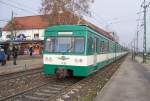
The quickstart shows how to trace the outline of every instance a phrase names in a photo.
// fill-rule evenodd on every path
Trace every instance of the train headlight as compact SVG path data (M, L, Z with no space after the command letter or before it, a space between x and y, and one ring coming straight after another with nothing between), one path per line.
M52 61L52 58L50 57L47 59L50 61Z
M78 62L78 59L75 59L75 62Z
M52 61L52 57L45 57L45 61Z
M79 62L82 62L84 60L80 59L79 58Z

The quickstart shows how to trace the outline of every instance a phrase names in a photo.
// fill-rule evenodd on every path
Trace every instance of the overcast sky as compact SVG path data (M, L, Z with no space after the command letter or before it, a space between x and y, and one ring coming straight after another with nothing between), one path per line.
M86 19L98 26L101 27L102 27L108 31L115 31L119 37L120 39L120 43L123 44L129 45L135 36L137 29L137 21L135 20L139 19L139 15L141 20L143 16L143 14L142 13L138 15L137 12L142 11L142 9L140 6L143 0L95 0L95 3L91 5L91 9L92 17L86 17ZM38 14L38 11L40 7L41 0L0 0L0 14L1 12L0 18L0 27L2 27L4 26L6 22L1 20L10 20L12 11L14 12L14 16L25 16ZM147 41L149 49L150 47L150 23L150 12L149 10L150 8L148 8L147 19ZM140 47L142 50L143 31L141 30L139 34L140 34L139 38L140 42ZM18 10L21 8L23 8L22 10ZM140 24L142 24L142 21L140 21ZM4 1L5 3L5 4L3 3ZM13 4L13 8L12 6Z

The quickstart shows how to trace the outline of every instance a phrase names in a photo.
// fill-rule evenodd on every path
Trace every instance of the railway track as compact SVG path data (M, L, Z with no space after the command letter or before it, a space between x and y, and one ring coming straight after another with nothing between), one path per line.
M80 80L82 78L67 80L57 80L57 79L52 77L52 78L44 82L39 85L35 85L33 88L24 90L24 91L18 93L5 97L4 97L1 99L0 100L5 101L3 100L10 101L46 101L54 97L60 93L60 92L65 90L65 89L69 87Z
M58 95L55 93L59 92L58 93L67 87L68 87L78 81L80 79L62 80L57 80L54 76L46 77L43 75L42 70L43 69L33 69L35 70L30 70L22 72L15 73L3 75L0 76L0 101L8 100L9 101L29 101L34 101L32 100L39 101L37 100L42 101L47 99L47 97L49 98L55 95Z
M91 75L77 83L73 85L69 88L63 91L63 92L51 99L48 100L51 101L93 101L93 99L97 94L104 86L111 77L119 67L122 63L124 61L125 57L118 60L111 64L106 66L106 68L100 69L102 70L96 72L95 74Z
M28 75L34 75L32 74L42 73L42 69L40 67L39 69L35 69L27 70L19 72L12 73L0 75L0 82L2 81L11 80L9 79L14 79Z
M110 78L112 75L117 69L123 60L121 60L107 66L107 68L104 68L97 72L98 73L93 74L86 78L81 78L63 79L59 80L52 76L50 77L43 77L45 76L41 73L38 74L38 73L33 76L30 76L34 73L31 73L31 75L26 74L27 78L21 81L24 83L21 83L17 85L17 83L14 84L16 81L13 79L10 80L14 81L13 83L8 82L10 83L4 82L6 83L2 85L10 84L6 86L8 88L6 89L2 88L1 92L0 93L0 101L70 101L73 99L77 99L74 101L79 101L81 96L87 96L91 90L92 89L100 90ZM22 85L24 87L18 87L16 86ZM28 80L27 81L25 84L24 81ZM7 91L10 93L5 92L3 91ZM11 88L16 88L14 90ZM83 101L88 101L84 99ZM1 83L0 86L1 87L2 87ZM16 80L18 79L17 77ZM4 81L7 79L3 80ZM18 88L17 90L16 87Z
M11 74L1 75L0 78L0 100L5 97L9 96L22 91L22 90L32 88L32 86L36 84L36 83L41 84L42 82L43 79L44 81L44 76L42 72L42 69L33 69L35 70L30 70L22 72L15 73Z

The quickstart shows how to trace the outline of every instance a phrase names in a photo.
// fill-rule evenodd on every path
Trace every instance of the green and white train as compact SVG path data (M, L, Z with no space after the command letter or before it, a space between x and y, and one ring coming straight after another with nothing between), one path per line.
M44 40L45 45L43 53L43 68L45 75L57 75L57 77L76 76L81 76L85 77L104 67L104 66L109 64L126 54L127 54L127 51L120 45L109 38L103 35L99 32L86 25L59 25L55 26L49 27L45 30Z

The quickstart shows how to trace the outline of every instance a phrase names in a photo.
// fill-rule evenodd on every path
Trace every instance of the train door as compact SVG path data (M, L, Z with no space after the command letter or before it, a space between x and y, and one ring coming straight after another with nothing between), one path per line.
M94 54L94 60L93 58L94 67L97 63L97 43L98 39L95 37L94 38L94 52L93 50Z

